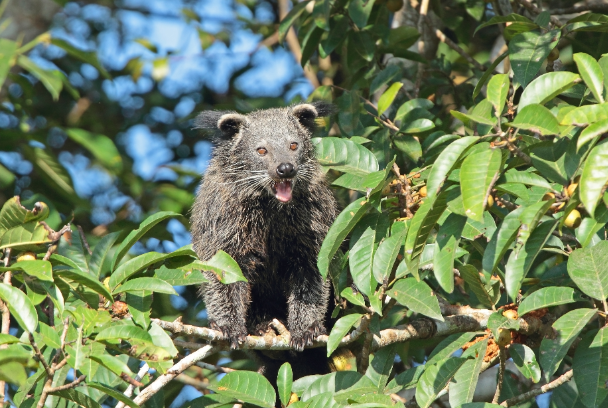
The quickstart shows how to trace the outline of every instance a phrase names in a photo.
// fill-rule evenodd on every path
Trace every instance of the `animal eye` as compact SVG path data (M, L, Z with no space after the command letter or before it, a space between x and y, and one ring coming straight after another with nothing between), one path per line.
M267 153L267 149L262 147L257 149L258 154L263 155L265 155Z
M298 145L298 144L294 142L290 144L290 148L293 152L294 151L297 149Z

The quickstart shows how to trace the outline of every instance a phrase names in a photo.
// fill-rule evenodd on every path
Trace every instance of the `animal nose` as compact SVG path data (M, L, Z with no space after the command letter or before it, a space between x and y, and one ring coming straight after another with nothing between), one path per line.
M282 163L277 167L276 171L277 175L281 178L291 178L295 176L296 172L295 168L294 167L291 163Z

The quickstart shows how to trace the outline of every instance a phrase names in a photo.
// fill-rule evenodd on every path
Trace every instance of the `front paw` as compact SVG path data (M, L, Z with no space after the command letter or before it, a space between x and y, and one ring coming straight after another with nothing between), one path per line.
M231 349L237 349L245 340L248 334L247 329L243 326L239 326L219 325L214 322L213 321L210 325L212 329L216 330L221 332L224 339L230 342Z
M297 351L303 351L305 347L313 344L313 342L319 335L326 334L326 330L322 324L318 322L315 322L309 327L305 330L301 331L291 330L291 337L290 346L292 347Z

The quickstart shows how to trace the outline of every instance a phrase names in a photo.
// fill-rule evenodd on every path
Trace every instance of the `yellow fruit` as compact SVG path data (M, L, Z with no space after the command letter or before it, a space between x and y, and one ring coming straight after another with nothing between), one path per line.
M502 315L510 319L516 319L518 318L518 314L516 310L505 310Z
M494 204L494 200L492 195L488 195L487 201L487 205L486 207L487 209L491 208Z
M573 183L569 185L566 190L566 194L568 197L572 197L573 196L576 189L578 185L578 183Z
M428 187L424 186L419 190L419 193L420 197L426 197L427 195L427 188Z
M549 193L545 193L542 198L542 201L547 201L551 200L555 198L555 194L551 192L547 192Z
M582 219L581 220L581 215L579 211L575 209L573 209L567 216L564 223L568 228L572 228L574 229L578 227L581 223Z
M298 401L299 401L297 394L292 392L288 404L289 405Z
M17 262L23 261L27 261L36 260L36 254L33 252L22 252L17 258Z
M388 9L392 12L395 12L400 11L404 4L404 1L402 0L388 0L386 5Z

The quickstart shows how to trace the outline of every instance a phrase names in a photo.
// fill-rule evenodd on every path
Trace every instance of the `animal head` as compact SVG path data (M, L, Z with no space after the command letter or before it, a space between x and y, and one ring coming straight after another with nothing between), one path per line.
M303 182L310 179L316 169L316 165L311 137L315 127L315 119L332 113L333 105L322 102L312 102L281 108L274 108L256 111L245 115L234 112L204 111L197 118L195 123L197 128L215 130L218 144L214 158L219 163L219 169L232 183L242 184L242 187L265 191L275 196L278 201L286 203L292 200L294 190Z

